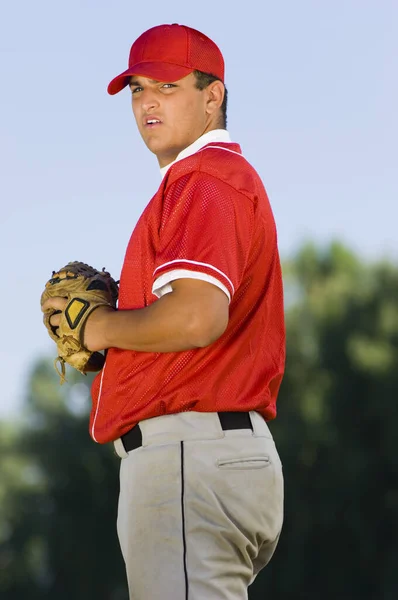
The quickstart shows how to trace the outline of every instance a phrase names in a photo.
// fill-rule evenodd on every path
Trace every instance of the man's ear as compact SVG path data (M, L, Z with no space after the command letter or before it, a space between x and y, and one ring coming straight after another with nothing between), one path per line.
M205 88L207 95L207 101L206 110L209 115L214 114L222 105L224 99L225 91L225 86L221 81L217 80L210 84Z

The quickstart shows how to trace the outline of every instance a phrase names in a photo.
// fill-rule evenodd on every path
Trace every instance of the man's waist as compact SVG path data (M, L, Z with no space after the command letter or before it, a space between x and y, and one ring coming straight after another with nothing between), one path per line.
M245 412L228 411L224 412L206 412L189 411L191 412L180 413L155 417L151 419L143 420L120 438L114 442L116 453L122 457L126 457L131 451L141 447L173 443L184 441L219 439L225 437L226 431L237 430L247 430L248 434L255 434L271 438L271 435L263 417L255 411Z
M253 429L249 412L221 412L217 413L204 413L206 414L217 414L222 431L241 429ZM131 451L143 445L142 429L138 423L129 431L120 438L126 451ZM177 437L181 437L179 434L186 434L184 419L182 423L183 426L182 431L179 427ZM213 425L213 417L210 421L206 416L204 420L205 421L204 425L208 426L209 424ZM202 435L207 432L207 428L202 430L200 421L198 430ZM167 431L166 433L167 437L174 434ZM196 415L201 415L202 413L193 413ZM216 423L216 429L218 429L218 423ZM208 428L214 431L213 427ZM199 417L195 416L196 420ZM217 435L220 433L217 430Z

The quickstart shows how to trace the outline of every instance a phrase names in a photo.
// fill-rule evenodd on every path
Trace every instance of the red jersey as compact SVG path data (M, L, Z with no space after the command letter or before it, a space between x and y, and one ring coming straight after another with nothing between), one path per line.
M103 443L115 440L127 432L139 421L161 415L186 411L215 412L257 410L267 421L275 417L277 396L284 370L285 356L285 335L282 281L275 223L266 192L259 176L242 155L239 144L213 142L173 164L168 170L158 190L142 214L133 232L127 248L120 281L119 310L144 308L154 302L163 294L171 291L170 282L179 278L196 278L208 281L221 288L230 299L228 326L222 336L208 347L179 352L162 353L140 352L110 348L107 353L105 366L94 380L92 387L93 404L90 420L90 432L94 440Z

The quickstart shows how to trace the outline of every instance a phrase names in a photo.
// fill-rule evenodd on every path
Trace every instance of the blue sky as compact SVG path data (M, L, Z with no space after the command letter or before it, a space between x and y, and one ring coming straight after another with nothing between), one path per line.
M51 271L70 260L81 260L119 275L127 242L140 213L161 182L156 159L145 147L136 132L127 91L111 98L105 90L110 79L126 68L130 44L145 30L154 25L177 22L195 27L214 39L223 52L226 63L226 82L229 92L228 129L262 177L274 209L282 258L291 255L306 238L324 244L337 237L366 259L398 258L397 157L398 124L397 41L398 3L394 0L295 0L274 2L249 0L238 4L223 0L210 4L171 0L145 4L124 0L72 0L63 4L48 0L26 1L13 0L0 8L0 140L1 201L0 242L2 261L1 327L0 374L3 392L0 403L0 417L18 414L28 372L37 356L56 354L42 324L38 298ZM12 297L5 296L5 288L12 290Z

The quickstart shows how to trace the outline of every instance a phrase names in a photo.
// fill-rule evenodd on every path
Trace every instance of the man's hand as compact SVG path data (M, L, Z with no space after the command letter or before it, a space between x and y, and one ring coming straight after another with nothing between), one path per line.
M102 330L107 326L106 319L106 314L115 312L112 308L105 306L100 306L93 311L87 319L84 329L83 336L83 345L90 351L101 351L106 349L105 342L105 337ZM67 299L60 297L53 297L45 301L42 306L43 313L53 308L54 313L49 320L51 325L55 330L59 327L62 317L62 313L65 309L68 303Z
M52 327L58 328L60 323L61 317L60 312L64 311L66 307L68 302L65 298L59 297L48 298L42 305L41 308L43 313L53 309L54 313L49 320Z

